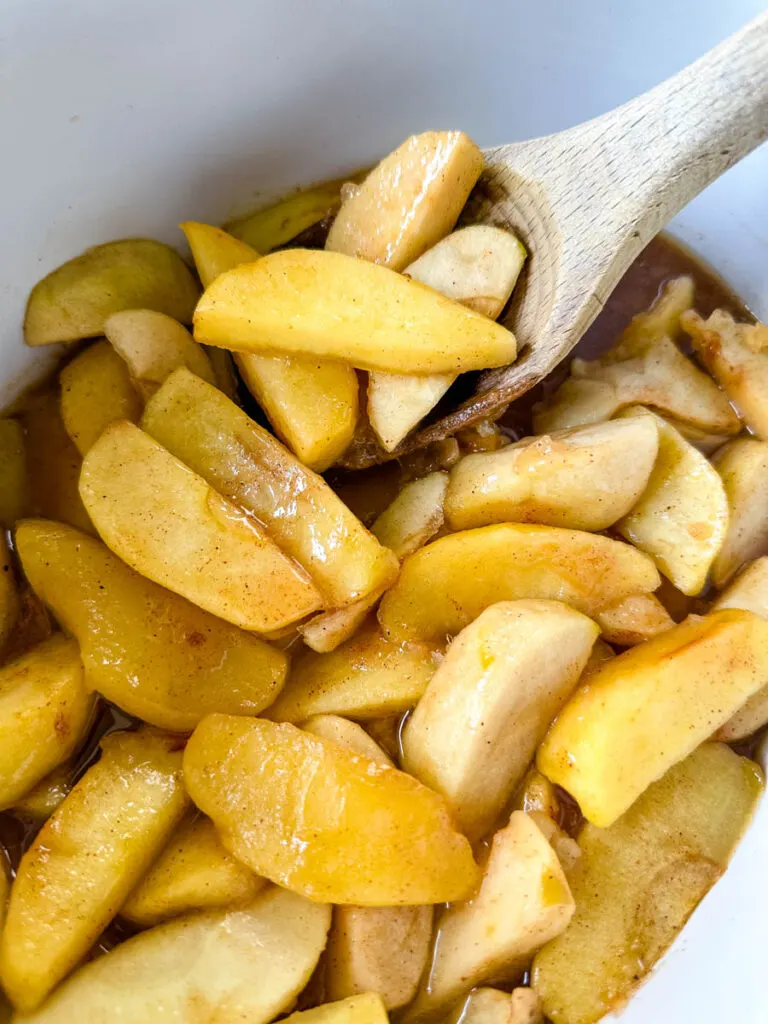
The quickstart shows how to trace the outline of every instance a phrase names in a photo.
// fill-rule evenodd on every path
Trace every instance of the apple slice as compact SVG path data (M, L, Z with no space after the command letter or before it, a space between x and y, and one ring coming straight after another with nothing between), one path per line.
M716 453L711 462L722 478L729 507L728 528L724 541L712 565L712 582L720 589L740 570L755 559L768 553L768 447L768 443L752 438L742 438L731 442Z

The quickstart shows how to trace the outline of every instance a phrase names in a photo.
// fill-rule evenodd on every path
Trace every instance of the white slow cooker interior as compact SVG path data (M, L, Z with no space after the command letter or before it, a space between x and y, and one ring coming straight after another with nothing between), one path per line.
M5 0L0 28L0 121L2 188L0 195L0 304L1 398L6 401L24 382L39 374L47 353L22 348L20 325L27 291L46 271L89 245L124 235L152 235L180 245L180 219L220 220L294 184L323 179L371 162L413 131L460 126L482 146L552 132L604 111L667 77L763 9L765 0L592 0L586 5L567 0L385 0L163 0ZM766 804L726 876L705 901L658 971L622 1017L623 1024L677 1024L686 1018L702 1024L764 1024L768 1017L761 924L768 916L768 808ZM695 201L674 221L673 230L712 262L758 314L768 316L768 149L763 147Z

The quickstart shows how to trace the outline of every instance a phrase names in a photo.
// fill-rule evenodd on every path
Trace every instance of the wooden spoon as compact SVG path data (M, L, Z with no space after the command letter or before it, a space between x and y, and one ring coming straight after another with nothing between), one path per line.
M497 413L547 375L574 347L603 307L613 288L646 244L678 211L720 175L768 138L768 11L694 63L650 91L600 117L557 134L486 150L486 168L461 219L466 223L487 222L511 229L524 240L530 255L512 307L504 322L516 333L522 353L514 365L482 374L474 396L446 417L406 439L389 457L375 443L358 445L344 462L355 469L403 454L452 434L455 430Z

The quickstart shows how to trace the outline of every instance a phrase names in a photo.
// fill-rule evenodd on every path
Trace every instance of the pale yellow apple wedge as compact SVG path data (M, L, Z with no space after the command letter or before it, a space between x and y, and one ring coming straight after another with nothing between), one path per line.
M759 767L720 744L705 744L655 782L628 812L607 829L586 825L579 837L581 856L569 879L577 910L568 928L536 954L531 983L542 1000L545 1014L555 1024L594 1024L606 1014L621 1010L636 987L673 941L701 899L722 874L753 813L763 789Z
M335 252L295 249L273 253L252 264L242 265L220 276L205 292L195 312L195 338L200 342L239 351L291 355L314 355L343 361L363 369L422 374L463 371L505 365L513 361L517 352L514 336L506 329L482 316L387 268Z
M26 1013L36 1008L54 987L85 956L158 852L188 805L181 774L181 753L178 739L144 730L133 733L114 733L102 740L102 754L44 825L21 860L14 884L0 947L0 981L15 1006Z
M381 906L434 903L468 895L477 881L477 870L467 840L455 830L443 800L411 777L288 724L212 714L197 727L185 750L185 781L193 800L215 823L226 848L256 872L310 898L337 903Z
M259 891L265 887L266 881L235 860L222 846L213 822L201 815L191 811L169 837L168 843L121 908L120 915L142 927L153 926L166 919L197 910L216 909L250 903Z
M142 308L157 310L185 323L190 323L199 292L192 273L174 250L158 241L143 239L125 239L94 247L56 269L34 287L28 300L24 322L24 338L28 345L40 345L78 340L102 334L107 317L120 310Z
M721 448L711 460L722 479L729 507L728 529L723 543L712 566L712 582L720 589L740 570L755 559L768 553L768 443L752 438L740 438Z
M442 238L452 229L483 167L483 154L467 135L459 131L430 132L411 136L372 170L355 193L342 204L329 233L325 248L388 266L401 271Z
M397 642L411 638L440 643L459 632L490 605L502 601L532 598L562 600L590 617L630 596L654 591L661 580L650 558L629 545L598 535L553 527L516 524L500 524L452 534L432 542L404 560L398 580L384 596L378 614L384 635Z
M654 780L687 756L731 717L768 680L768 623L752 612L729 609L691 618L608 662L581 686L561 712L536 755L538 769L575 798L588 821L605 828L625 812Z
M266 1024L291 1007L309 979L323 950L330 920L330 908L271 886L243 908L219 910L190 915L161 925L133 937L107 955L83 966L36 1012L23 1019L26 1024L70 1024L75 1020L99 1022L111 1020L119 1006L121 1024L164 1024L171 1020L186 1024L204 1020L224 1024Z
M218 492L143 431L124 420L109 426L85 457L80 480L80 495L103 541L133 569L234 625L259 632L267 632L295 622L322 606L322 597L305 572L279 549L258 522Z
M220 493L263 523L270 537L305 569L323 596L325 606L338 609L391 583L397 571L397 559L360 522L322 478L301 464L293 454L220 392L184 369L173 374L148 404L142 422L143 429Z
M385 1007L380 997L374 991L365 994L353 996L336 1002L321 1004L310 1009L292 1014L286 1019L286 1024L388 1024L389 1020Z
M479 891L468 902L452 904L438 919L435 952L430 969L422 980L419 993L403 1017L408 1023L440 1019L476 985L492 982L516 982L521 978L534 953L543 945L564 931L574 912L574 901L557 857L533 820L522 811L514 811L507 826L495 834Z
M139 421L143 405L125 362L107 341L100 341L86 349L65 366L60 374L61 398L61 415L65 428L81 455L85 455L107 426L117 420Z
M436 472L406 484L392 503L377 518L370 529L383 546L390 548L400 560L420 548L442 529L444 522L443 506L448 483L448 475L443 472Z
M99 692L128 713L157 726L181 732L191 731L204 715L212 711L255 715L273 701L287 675L287 656L254 635L229 624L154 583L129 568L100 541L63 524L42 520L30 520L20 523L16 533L16 547L26 575L37 595L49 606L62 626L78 640L88 687Z
M403 768L445 797L460 828L474 842L490 830L522 778L542 738L578 682L600 629L591 619L561 603L552 601L522 601L495 603L461 631L451 645L403 731Z
M76 641L57 635L36 646L28 653L0 668L0 811L12 807L51 771L68 758L82 742L91 723L94 701L85 684L81 659Z

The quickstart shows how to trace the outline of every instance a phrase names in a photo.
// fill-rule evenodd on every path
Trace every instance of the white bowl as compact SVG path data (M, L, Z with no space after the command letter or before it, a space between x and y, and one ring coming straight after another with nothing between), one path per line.
M179 221L191 218L216 221L300 182L311 182L365 165L415 131L460 126L484 146L554 131L605 111L674 72L764 9L764 0L589 0L541 0L525 5L506 0L119 0L4 0L0 32L0 239L0 302L1 399L40 372L47 353L22 348L20 326L27 291L45 272L90 245L125 235L152 235L180 245ZM764 806L726 875L700 907L678 942L621 1018L624 1024L731 1024L765 1024L768 1018L762 923L768 919L768 803ZM672 229L715 264L758 314L768 314L768 147L763 147L700 197L676 219Z

